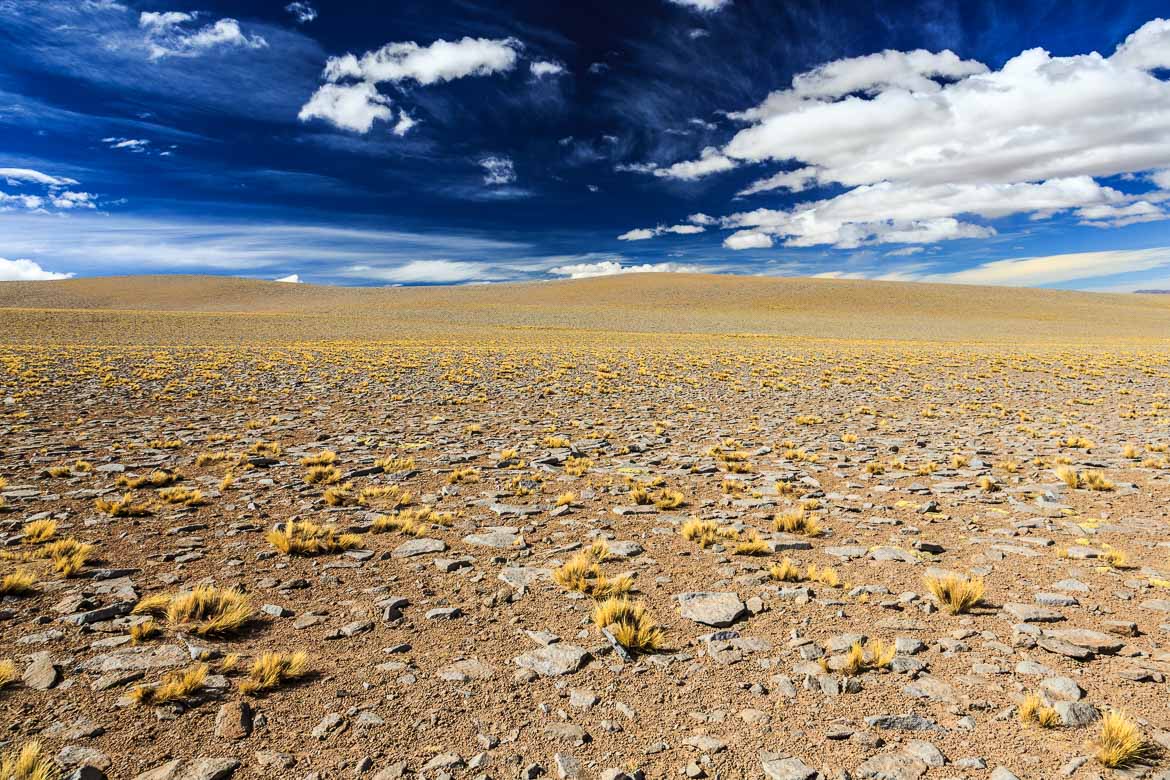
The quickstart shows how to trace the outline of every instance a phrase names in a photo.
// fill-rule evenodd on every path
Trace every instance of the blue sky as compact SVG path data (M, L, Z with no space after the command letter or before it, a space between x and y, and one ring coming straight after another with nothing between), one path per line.
M1161 2L630 0L588 3L380 0L248 1L0 0L0 280L139 273L211 273L334 284L434 284L565 278L642 270L832 276L1116 290L1170 287L1170 26Z

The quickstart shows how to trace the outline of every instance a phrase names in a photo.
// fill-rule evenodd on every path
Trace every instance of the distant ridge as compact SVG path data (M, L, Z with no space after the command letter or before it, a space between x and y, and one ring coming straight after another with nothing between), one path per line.
M1170 296L1094 293L1042 289L793 277L789 278L663 273L644 273L555 281L439 287L338 287L195 275L99 277L42 282L0 282L0 340L25 343L28 333L52 332L65 342L79 329L95 339L137 343L198 343L207 338L247 341L392 340L404 338L453 338L521 330L539 339L541 333L692 333L968 343L1170 342Z
M1135 290L1134 293L1137 294L1154 294L1159 295L1166 294L1170 295L1170 289L1144 289L1142 290Z

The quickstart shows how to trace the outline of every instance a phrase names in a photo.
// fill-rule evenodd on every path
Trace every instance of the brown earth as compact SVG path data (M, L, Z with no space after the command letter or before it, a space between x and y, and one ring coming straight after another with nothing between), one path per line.
M1150 746L1169 748L1170 451L1170 302L1146 297L811 280L763 280L652 275L575 282L420 290L351 290L187 277L1 285L0 487L0 577L23 569L36 575L35 592L0 601L0 660L12 659L18 679L0 690L9 749L36 739L68 769L93 764L111 778L133 778L177 759L169 777L557 777L572 760L580 777L784 777L773 757L792 757L824 777L1031 778L1160 777L1168 761L1154 750L1146 767L1115 774L1094 757L1103 712L1125 711ZM549 572L601 539L616 553L598 564L605 577L632 574L632 598L663 631L659 650L623 659L590 618L594 600L554 583ZM206 584L243 591L255 614L235 631L206 637L158 616L159 635L131 645L132 607L144 596L179 593ZM290 557L272 547L265 533L291 519L332 525L361 537L350 551ZM268 651L307 652L311 675L255 696L240 691L254 659ZM54 519L56 535L93 546L81 570L66 578L24 533L32 519ZM940 610L925 582L935 568L983 580L983 602L964 615ZM211 677L192 695L158 707L131 702L135 688L204 662ZM535 678L515 662L551 638L590 653L579 671ZM724 630L685 617L676 596L697 591L731 593L745 608ZM371 527L396 511L385 495L356 503L361 489L393 486L411 494L406 511L432 508L415 536ZM138 646L178 654L173 664L98 683L102 670ZM901 640L891 665L851 676L838 668L853 639L874 651ZM174 471L203 504L168 504L163 489L118 483L162 469ZM330 451L348 496L308 482L304 457ZM1018 703L1038 691L1066 720L1049 729L1019 722ZM823 528L811 537L773 531L773 516L802 511ZM705 549L679 532L691 517L714 522L727 536ZM129 493L149 514L114 518L95 503ZM248 735L215 725L243 701L256 711ZM440 540L445 550L405 558L394 555L415 538ZM865 719L914 713L925 730L892 729ZM1012 604L1046 608L1057 623L1024 622ZM776 582L768 572L787 557L805 581ZM767 554L736 554L737 543L759 534ZM808 580L808 567L833 569L839 583ZM681 493L681 507L657 508L663 490Z

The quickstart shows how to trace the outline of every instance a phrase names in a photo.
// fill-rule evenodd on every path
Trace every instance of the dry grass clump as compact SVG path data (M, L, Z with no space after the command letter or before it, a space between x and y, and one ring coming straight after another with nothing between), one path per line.
M993 477L989 475L983 475L978 478L977 483L978 486L983 492L988 493L996 492L1000 489L999 485Z
M0 579L0 596L28 596L37 592L36 586L37 578L33 572L25 569L18 569Z
M307 467L320 466L328 466L333 464L338 456L334 451L324 450L319 452L305 457L300 460L300 464Z
M1094 757L1106 768L1122 768L1149 761L1154 755L1154 748L1146 739L1137 723L1123 713L1111 710L1104 715L1101 722L1101 731L1094 745L1095 749Z
M208 586L200 586L189 592L168 595L158 594L141 599L132 610L132 614L148 614L165 617L169 624L175 625L202 636L231 634L241 629L254 614L249 599L239 591Z
M854 642L846 655L840 671L847 676L857 676L869 671L876 671L889 667L897 651L893 645L876 640L864 648L860 642Z
M72 577L80 572L88 561L93 549L92 545L79 542L72 538L66 538L45 546L44 551L49 558L56 572L65 577Z
M798 582L802 580L802 575L799 567L788 558L784 558L779 564L774 564L769 570L769 576L774 580L781 582Z
M1094 491L1112 491L1116 486L1105 477L1103 473L1097 470L1088 470L1077 472L1075 468L1064 464L1054 469L1055 475L1071 489L1086 489Z
M1044 728L1052 728L1058 725L1060 721L1058 713L1044 702L1041 696L1035 693L1029 693L1018 706L1018 720L1025 725L1034 723Z
M337 485L327 488L324 492L323 497L326 504L330 506L341 507L354 505L358 503L358 498L353 491L353 485L350 481L341 485Z
M1006 473L1013 474L1019 473L1022 468L1021 462L1011 459L1006 459L995 464L997 468L999 468Z
M1122 450L1122 456L1127 459L1136 460L1141 457L1141 449L1130 443L1127 443Z
M951 455L949 461L951 468L956 469L966 467L970 461L969 457L958 453L956 453Z
M201 506L207 503L201 491L180 486L173 486L158 491L159 498L168 504L182 505L189 507L194 507Z
M408 471L414 469L416 465L415 460L409 457L404 457L388 456L388 457L375 460L374 465L383 469L384 473L395 473Z
M805 577L808 581L817 582L832 588L839 588L844 585L838 573L834 568L826 566L817 568L814 564L810 564L807 568Z
M267 652L255 659L248 673L248 678L240 682L239 687L240 692L246 695L252 695L279 687L284 683L294 681L303 677L310 673L307 653L298 651L293 653Z
M757 531L753 529L748 533L746 538L743 538L737 542L732 553L739 555L761 556L771 554L771 549L767 542L761 537Z
M1134 568L1128 554L1123 550L1118 549L1108 545L1103 545L1103 552L1099 559L1107 564L1111 568L1120 570Z
M559 448L567 448L571 446L571 442L569 439L557 436L550 435L545 437L542 442L543 446L554 449Z
M679 491L667 489L663 489L652 496L652 501L657 508L664 510L672 510L682 506L685 501L684 495Z
M592 616L594 624L599 628L608 630L616 642L629 651L636 653L651 653L661 648L663 640L663 632L653 621L643 605L635 603L624 597L610 597L595 605Z
M370 530L375 533L382 533L393 532L415 536L422 536L426 531L425 522L432 521L435 517L430 508L422 507L417 509L408 509L397 512L392 515L378 516L373 522Z
M598 599L622 595L631 591L633 587L633 580L627 575L611 578L602 573L598 560L598 551L596 547L577 554L553 571L553 579L555 583L568 590L581 593ZM608 549L603 554L608 555Z
M680 532L684 539L698 543L704 549L722 541L733 541L738 538L738 533L732 528L720 525L714 521L692 518L684 523L680 528Z
M249 450L252 455L271 458L278 458L281 454L283 450L280 444L275 442L265 442L261 441L254 444Z
M31 741L24 744L18 753L5 755L0 761L0 780L59 780L61 774L56 765L51 758L43 754L40 743L36 741Z
M210 668L205 664L196 664L185 670L174 672L164 676L158 685L144 685L133 690L129 696L135 703L146 706L158 705L190 698L202 688Z
M135 504L131 493L127 492L121 498L113 500L101 498L96 499L94 504L97 511L112 517L140 517L150 514L150 508L144 504Z
M802 510L775 514L771 527L774 531L799 534L811 537L819 536L822 532L822 528L816 517L808 514Z
M27 544L39 544L47 541L55 535L57 529L57 525L56 521L49 519L43 519L26 523L22 526L22 543Z
M155 637L161 634L162 630L158 623L151 619L131 626L129 633L131 640L131 644L136 645Z
M943 577L930 576L923 579L928 590L945 610L951 614L963 614L981 602L985 589L985 585L982 579L975 578L969 579L954 575L950 575Z
M0 690L13 682L17 679L17 674L14 662L10 659L0 660Z
M916 469L916 474L919 476L928 476L938 470L939 466L936 462L928 460L918 465Z
M144 476L138 477L133 477L126 475L119 476L115 481L118 486L130 489L151 488L160 488L169 486L183 479L182 475L178 472L162 469L158 469Z
M408 506L414 501L411 493L396 485L387 486L370 486L362 489L357 496L357 503L363 506L374 506L392 510Z
M311 484L323 484L330 485L341 481L342 473L336 467L329 465L320 465L309 468L304 478L306 483Z
M564 463L564 470L567 475L574 476L583 476L593 465L593 461L586 457L579 457L569 456Z
M290 520L282 526L278 526L266 534L266 539L271 545L284 554L307 556L319 554L339 552L357 547L361 542L361 536L341 533L332 525L318 525L309 521L296 521Z
M470 467L456 468L449 473L447 480L448 484L467 483L474 483L479 481L480 475L477 469Z
M571 492L567 492L558 495L555 502L555 507L571 506L576 499L576 495Z

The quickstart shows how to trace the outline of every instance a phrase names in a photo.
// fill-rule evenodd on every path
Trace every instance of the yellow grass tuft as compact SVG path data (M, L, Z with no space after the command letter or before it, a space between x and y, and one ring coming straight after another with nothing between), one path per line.
M438 518L429 507L421 507L417 509L405 509L390 515L376 517L371 527L371 531L377 533L393 532L416 536L422 536L426 531L425 522L438 522Z
M23 569L19 569L14 572L4 576L0 583L0 596L24 596L31 595L37 592L36 588L37 578L33 572Z
M808 514L803 509L775 514L772 525L772 529L777 532L794 533L812 537L819 536L823 529L816 517Z
M831 567L823 567L819 568L811 564L807 567L806 578L807 580L826 585L833 588L840 588L843 584L837 571Z
M1095 758L1106 768L1120 768L1146 762L1153 757L1154 751L1152 746L1146 739L1137 723L1123 713L1111 710L1104 715L1101 722L1101 730L1095 745Z
M1115 489L1115 485L1106 478L1102 472L1094 470L1089 470L1079 474L1080 480L1087 489L1094 491L1111 491Z
M599 602L594 608L592 616L593 622L598 628L607 629L617 642L629 651L637 653L649 653L660 649L663 641L663 632L653 621L643 605L635 603L624 597L618 598L611 597Z
M323 495L324 500L327 505L336 507L349 506L358 503L358 497L354 494L352 483L348 482L347 483L330 487L326 489Z
M307 472L304 479L307 484L324 484L328 485L340 482L343 474L336 467L329 465L320 465L311 467Z
M133 477L126 475L119 476L115 481L118 486L130 489L149 488L162 488L173 484L183 479L180 473L163 469L159 469L140 477Z
M924 583L929 591L950 614L963 614L981 602L985 588L983 579L967 579L953 575L942 577L924 577Z
M1058 713L1052 707L1048 706L1037 693L1029 693L1019 705L1017 714L1020 722L1026 725L1034 723L1044 728L1052 728L1059 724L1060 720Z
M161 634L161 627L152 619L131 626L129 633L131 639L131 643L136 645Z
M747 537L742 539L736 543L734 550L734 554L741 555L762 556L771 554L771 549L767 542L753 529L748 533Z
M622 595L632 590L634 581L626 574L615 578L607 577L602 571L592 551L585 551L574 556L553 571L553 579L555 583L568 590L585 594L594 598L603 598Z
M318 525L309 521L290 521L268 532L265 537L271 545L284 554L307 556L319 554L339 552L357 547L361 542L360 536L353 534L340 534L335 527Z
M0 780L59 780L61 775L56 765L51 758L43 754L40 743L36 741L31 741L24 744L18 753L5 755L0 761Z
M983 475L978 478L977 483L978 487L984 492L989 493L996 492L1000 489L998 484L994 478L989 475Z
M320 466L328 466L333 464L338 456L334 451L324 450L319 452L305 457L300 460L300 464L307 467Z
M680 532L684 539L697 542L704 549L720 541L733 541L739 536L733 528L721 526L714 521L693 518L682 524Z
M480 474L478 470L470 467L464 468L456 468L449 473L447 480L449 484L465 483L474 483L479 481Z
M386 486L370 486L362 489L358 495L357 502L363 506L373 506L392 510L408 506L414 501L411 493L396 485L388 485Z
M207 503L201 491L180 486L174 486L158 490L158 497L168 504L176 504L191 507L201 506Z
M684 495L680 492L675 490L665 489L655 494L652 498L654 505L658 508L664 510L672 510L682 506L685 501Z
M57 529L57 525L56 521L49 519L43 519L23 524L22 533L22 543L29 544L39 544L47 541L55 535Z
M556 507L567 506L571 506L576 499L576 495L570 491L557 496L555 504Z
M565 459L564 468L565 473L572 476L583 476L593 465L593 461L585 457L577 457L571 456Z
M395 473L408 471L415 468L416 463L414 459L409 457L398 457L391 456L375 460L374 465L383 469L384 473Z
M158 685L145 685L137 688L129 694L134 702L146 706L158 705L190 698L202 688L209 670L207 664L196 664L184 670L165 675Z
M165 617L168 622L199 635L224 635L233 633L241 629L253 615L253 610L247 597L239 591L215 588L211 586L200 586L191 591L172 595L157 594L141 599L132 610L132 614L148 614Z
M66 538L47 545L44 549L57 573L66 577L71 577L80 572L88 561L93 549L92 545L82 543L72 538Z
M150 511L148 506L134 503L132 494L128 492L119 499L113 500L99 498L95 500L95 507L97 511L112 517L136 517L148 515Z
M778 564L774 564L769 571L769 576L774 580L782 582L797 582L801 581L802 577L800 570L790 559L785 558Z
M249 671L247 679L240 682L239 690L246 695L250 695L277 688L283 684L303 677L309 673L308 655L300 651L292 653L270 652L262 654L253 663Z
M15 681L18 676L14 662L10 659L0 660L0 690Z

